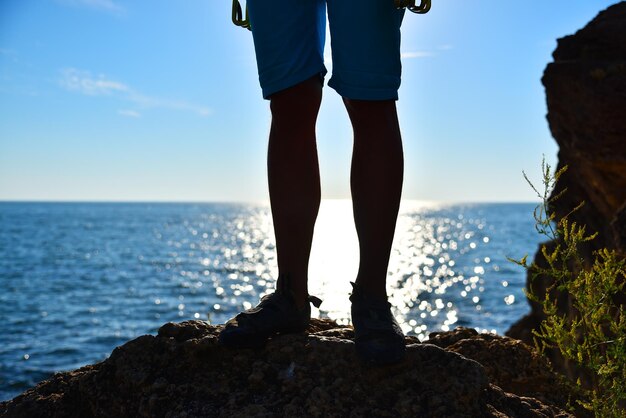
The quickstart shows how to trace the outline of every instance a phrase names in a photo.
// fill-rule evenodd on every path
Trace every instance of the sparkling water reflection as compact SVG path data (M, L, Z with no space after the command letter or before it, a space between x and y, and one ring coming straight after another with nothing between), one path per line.
M529 214L534 205L521 204L440 205L415 202L404 202L398 221L387 283L391 302L404 331L425 340L431 331L449 330L457 326L471 326L483 331L503 333L513 321L528 311L522 290L526 276L506 260L506 256L517 256L534 251L538 243ZM333 318L342 323L349 323L349 307L346 297L350 290L349 281L355 277L358 267L358 244L352 223L350 202L325 202L321 210L312 253L311 290L325 299L320 316Z
M268 205L220 204L100 204L0 203L0 312L3 342L0 346L0 399L8 399L52 373L101 360L117 345L144 333L153 333L164 322L199 318L220 324L239 311L253 306L261 296L273 290L276 270L276 254ZM532 204L440 205L404 201L399 219L387 283L391 302L405 332L426 339L429 332L450 329L460 325L501 333L528 310L523 291L524 273L506 261L506 256L518 256L534 251L538 242L531 220ZM358 265L358 246L349 201L323 201L316 229L310 267L310 291L324 300L320 310L314 309L313 315L349 323L349 282L354 279Z

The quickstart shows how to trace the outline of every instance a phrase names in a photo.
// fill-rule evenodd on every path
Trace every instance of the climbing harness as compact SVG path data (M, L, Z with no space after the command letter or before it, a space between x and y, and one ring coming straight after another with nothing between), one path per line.
M431 8L431 0L420 0L420 4L416 6L416 0L394 0L396 8L406 8L413 13L422 14L427 13ZM251 30L251 26L250 24L247 4L245 11L245 18L239 0L233 0L232 13L232 20L235 25Z

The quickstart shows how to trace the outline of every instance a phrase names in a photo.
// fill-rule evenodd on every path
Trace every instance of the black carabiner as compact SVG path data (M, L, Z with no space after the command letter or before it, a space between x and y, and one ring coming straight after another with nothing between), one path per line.
M235 25L251 30L250 21L249 23L248 9L246 5L245 19L243 15L242 8L238 0L233 0L232 13L232 20Z
M415 0L395 0L395 4L397 8L406 8L412 12L419 14L423 14L427 13L431 8L431 0L420 0L420 5L416 7Z
M426 14L431 8L431 0L421 0L420 5L418 6L412 5L407 7L411 12L419 14Z

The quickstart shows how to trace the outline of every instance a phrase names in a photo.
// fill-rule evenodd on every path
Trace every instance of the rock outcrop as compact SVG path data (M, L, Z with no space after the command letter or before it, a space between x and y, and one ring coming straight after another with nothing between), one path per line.
M429 343L419 343L415 338L407 337L408 351L406 361L397 365L373 369L359 363L354 353L352 328L338 325L330 320L313 320L308 333L276 337L261 350L227 350L217 343L219 328L200 321L164 324L156 336L146 335L120 346L103 362L56 375L10 401L0 404L0 417L271 417L275 416L298 417L571 417L563 410L571 393L568 385L552 372L546 360L523 343L506 337L480 334L473 330L460 328L449 332L432 334Z
M545 70L543 81L546 91L550 129L559 146L559 167L569 166L562 187L567 187L568 191L555 207L558 217L567 214L583 200L586 206L572 217L585 223L590 229L600 234L593 244L595 248L616 248L626 254L626 2L622 1L602 12L584 28L574 35L560 39L551 64Z
M587 261L592 260L593 251L602 248L614 249L626 256L626 2L622 1L603 11L584 28L573 35L560 39L553 55L554 60L546 69L542 80L546 91L550 129L559 146L558 169L568 165L568 171L563 175L555 193L567 188L566 192L554 205L553 209L558 219L568 214L581 202L585 202L584 207L571 215L570 219L588 227L587 232L598 232L598 237L581 250ZM533 329L537 329L544 317L539 304L531 303L531 313L523 318L508 331L507 335L531 342ZM556 368L574 378L579 377L579 371L567 363L554 351L549 355ZM559 298L559 308L565 314L574 316L569 295L563 294ZM533 289L541 295L552 282L545 277L533 283ZM540 252L534 257L537 265L546 265ZM622 294L615 302L626 303L626 296ZM527 286L531 285L529 277Z

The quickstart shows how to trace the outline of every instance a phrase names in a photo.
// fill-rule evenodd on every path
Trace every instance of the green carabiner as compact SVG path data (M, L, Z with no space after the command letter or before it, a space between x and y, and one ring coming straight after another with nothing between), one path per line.
M242 8L238 0L233 0L232 13L232 21L235 25L251 30L251 26L250 24L247 5L246 4L245 19L243 16Z
M431 8L431 0L420 0L420 5L416 7L415 0L395 0L396 8L406 8L412 12L419 14L423 14L427 13Z

